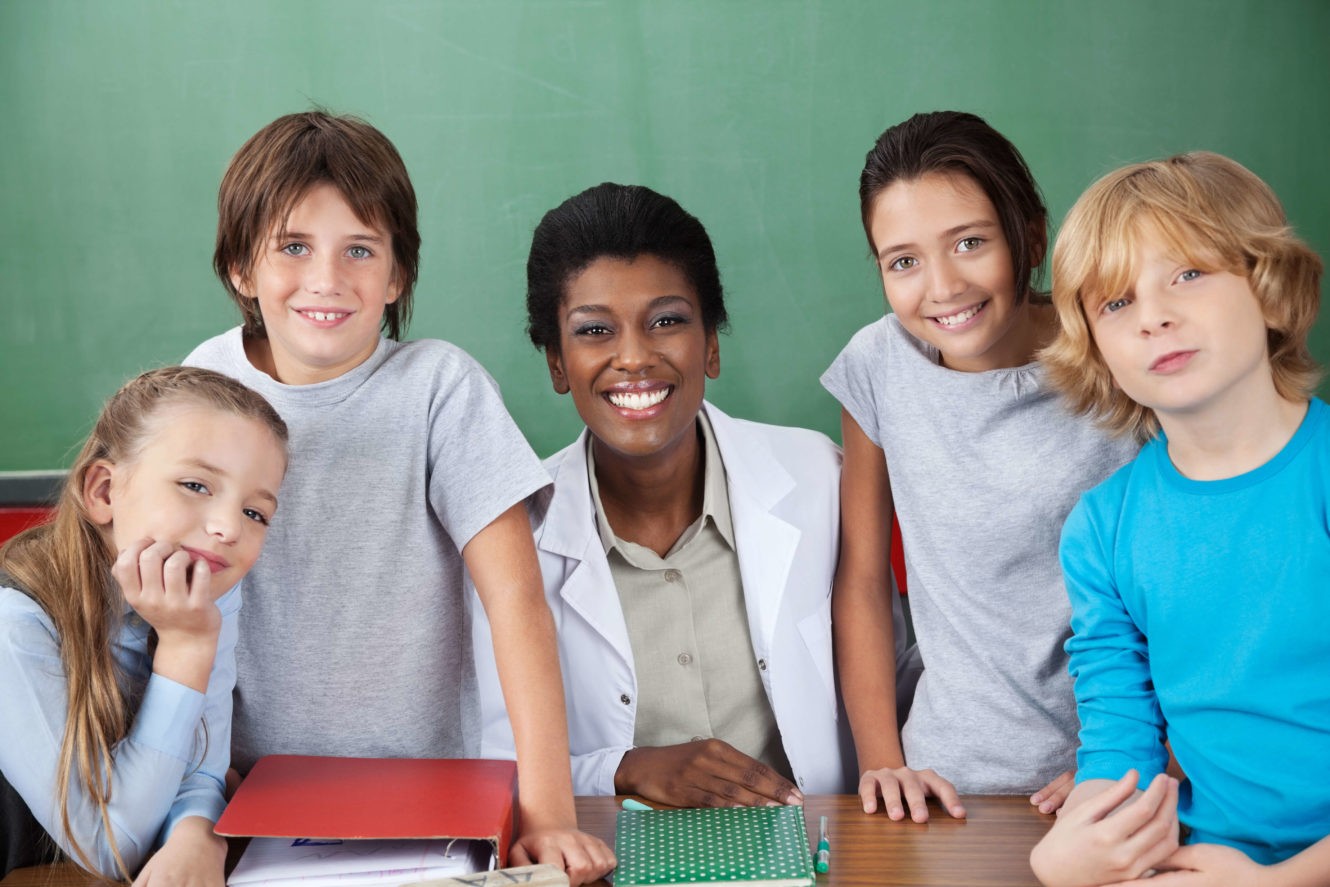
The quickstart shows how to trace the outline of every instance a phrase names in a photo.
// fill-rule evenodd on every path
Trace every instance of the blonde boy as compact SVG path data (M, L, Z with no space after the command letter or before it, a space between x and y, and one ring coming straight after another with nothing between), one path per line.
M1047 886L1115 883L1160 871L1150 884L1328 884L1330 868L1330 596L1330 409L1312 394L1318 372L1305 343L1318 307L1321 262L1289 229L1278 200L1264 183L1241 165L1215 154L1195 153L1120 169L1091 186L1068 215L1054 253L1054 298L1062 330L1043 356L1052 379L1078 411L1095 415L1108 427L1146 442L1138 458L1084 496L1064 526L1061 557L1072 605L1073 638L1067 642L1082 728L1076 787L1052 830L1031 854L1034 871ZM1187 778L1181 784L1165 774L1167 740ZM1150 787L1131 801L1139 779Z

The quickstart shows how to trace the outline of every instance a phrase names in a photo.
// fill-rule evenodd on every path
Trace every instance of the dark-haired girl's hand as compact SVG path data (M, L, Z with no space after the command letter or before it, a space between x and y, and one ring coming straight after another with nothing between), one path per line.
M1055 778L1047 785L1036 792L1030 797L1031 804L1038 806L1041 813L1054 813L1060 809L1075 786L1075 771L1066 771Z
M911 819L916 822L928 821L927 796L935 797L953 818L964 818L966 813L955 787L947 780L931 769L915 770L905 766L898 768L886 768L867 771L861 775L859 793L865 813L876 813L880 796L888 817L893 820L904 820L907 807Z

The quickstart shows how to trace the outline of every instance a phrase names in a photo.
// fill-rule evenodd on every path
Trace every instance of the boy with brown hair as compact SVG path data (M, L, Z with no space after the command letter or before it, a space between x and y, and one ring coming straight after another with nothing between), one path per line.
M385 135L361 120L314 111L281 117L252 137L234 157L221 183L215 269L243 313L245 323L195 348L187 362L229 374L264 394L291 428L291 467L283 486L283 512L263 557L246 580L234 714L235 764L246 770L263 754L283 753L373 757L475 757L479 746L479 705L462 571L469 571L494 631L495 654L515 734L521 791L519 834L510 859L558 864L576 883L604 875L614 862L604 842L576 830L562 689L554 635L524 506L525 498L549 484L548 476L507 412L491 377L463 350L440 340L403 341L418 264L415 194L401 158Z

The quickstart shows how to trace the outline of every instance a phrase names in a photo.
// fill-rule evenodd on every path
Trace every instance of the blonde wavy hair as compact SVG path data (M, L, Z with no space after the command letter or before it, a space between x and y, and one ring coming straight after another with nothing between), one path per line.
M1128 290L1137 272L1139 243L1147 237L1162 238L1164 247L1202 270L1228 272L1245 277L1260 304L1266 322L1269 359L1277 392L1288 400L1306 400L1313 394L1321 373L1308 348L1307 338L1317 316L1322 260L1293 233L1277 197L1259 177L1235 161L1211 152L1195 152L1128 166L1100 178L1078 200L1065 219L1054 248L1052 298L1061 325L1055 340L1039 353L1052 384L1063 393L1076 413L1093 415L1107 430L1143 441L1156 435L1160 427L1153 410L1132 400L1117 387L1091 333L1087 313Z
M109 844L124 879L131 877L116 843L108 812L116 745L126 736L134 714L112 652L112 639L118 628L124 600L110 573L115 553L103 530L90 519L83 500L84 477L95 462L102 459L119 464L135 459L156 427L153 418L167 406L203 406L258 422L269 430L285 452L288 437L285 423L263 397L236 381L213 371L188 367L169 367L147 372L127 383L108 401L69 472L50 522L18 534L0 548L0 566L49 616L57 633L67 688L66 726L53 782L63 830L78 862L91 872L98 869L69 827L69 787L75 776L99 811Z

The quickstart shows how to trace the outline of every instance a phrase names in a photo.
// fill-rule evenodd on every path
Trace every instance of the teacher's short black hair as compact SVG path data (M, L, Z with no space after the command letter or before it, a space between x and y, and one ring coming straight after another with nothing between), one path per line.
M583 191L546 213L535 229L527 264L527 332L536 348L557 353L560 348L558 313L569 281L599 258L634 259L645 254L675 266L684 274L698 296L706 331L725 330L728 320L720 277L712 243L702 223L672 199L645 187L606 182Z

